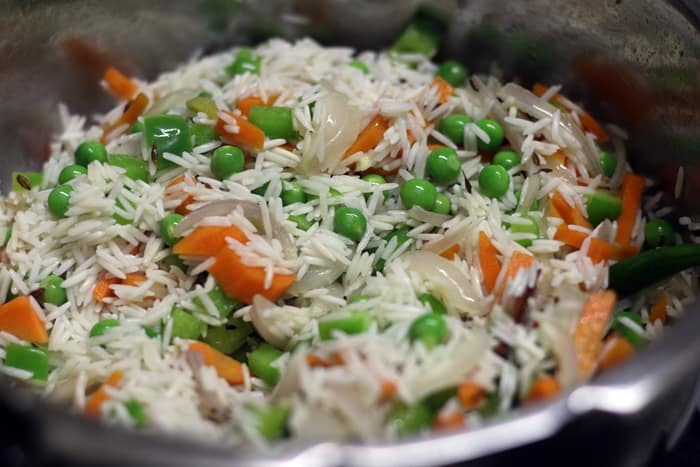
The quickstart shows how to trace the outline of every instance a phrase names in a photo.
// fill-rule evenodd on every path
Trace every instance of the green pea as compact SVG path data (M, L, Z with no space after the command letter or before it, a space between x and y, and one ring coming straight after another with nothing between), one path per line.
M219 137L216 131L215 127L209 125L197 123L190 124L190 132L192 140L192 146L195 147L215 141L219 140Z
M439 46L441 35L430 27L427 27L418 21L408 25L404 31L391 48L392 52L403 53L420 54L429 57L435 54Z
M245 344L248 337L253 331L252 326L248 325L230 329L226 326L209 327L204 341L212 347L225 354L231 354L238 350Z
M113 166L119 167L125 170L125 175L132 180L141 180L145 182L150 182L150 175L147 164L145 161L129 155L119 154L110 154L107 159L108 163Z
M302 186L298 181L282 181L282 190L280 195L283 205L288 205L296 203L304 203L306 200L306 196Z
M446 184L454 182L457 180L461 172L461 163L455 150L447 147L443 147L433 150L429 155L426 164L427 171L430 177L437 183Z
M44 303L49 303L58 306L63 305L67 300L67 295L65 290L62 285L64 281L61 277L52 274L43 279L40 283L40 287L44 290L42 295Z
M80 144L75 151L74 155L76 163L77 164L85 167L93 161L104 162L107 160L107 151L104 145L97 141L87 141Z
M277 403L265 409L256 409L257 417L257 422L256 426L258 431L263 437L269 441L273 441L283 437L287 430L287 421L291 409L285 404L281 403Z
M450 214L451 210L451 202L448 196L442 193L436 193L436 200L434 205L432 211L439 214Z
M600 163L603 174L607 177L612 177L616 169L617 165L617 160L615 156L611 153L607 151L600 151Z
M432 313L441 314L447 314L447 309L443 302L434 295L429 293L424 293L418 296L419 301L429 307Z
M214 95L210 92L206 91L201 91L198 95L198 97L203 97L212 98L213 96Z
M288 215L288 219L296 224L297 228L301 230L306 231L311 227L313 223L309 220L305 214L300 214L298 215Z
M143 327L144 332L148 338L155 338L159 336L160 334L160 332L158 330L147 327Z
M43 174L40 172L12 172L12 190L16 192L22 192L20 191L30 190L36 187L40 187L43 182Z
M32 379L38 381L45 381L48 379L49 367L48 353L45 349L22 345L14 343L10 343L5 346L5 357L4 364L5 366L24 370L32 373Z
M360 70L363 74L368 75L370 72L369 68L365 62L358 60L353 60L349 65Z
M65 184L73 179L78 176L87 174L87 169L81 165L73 164L74 165L69 165L63 168L59 174L58 180L59 184Z
M177 115L152 115L144 118L144 136L147 148L151 148L155 150L156 160L156 168L160 170L175 166L172 162L163 157L165 153L169 153L180 156L184 152L190 152L192 149L192 141L189 124L184 117Z
M202 96L197 96L187 101L186 105L189 110L196 113L200 112L205 114L211 119L216 119L218 111L216 104L210 97Z
M354 335L366 332L369 328L372 322L372 317L367 311L353 311L342 317L336 317L319 320L318 324L319 334L322 340L329 340L333 338L334 331L340 331L349 335Z
M429 427L432 422L432 414L428 407L423 403L419 403L409 406L402 403L396 405L387 415L387 423L391 425L399 436L406 436L415 434Z
M73 189L72 185L65 184L59 185L51 191L48 197L48 206L49 210L55 217L62 218L66 216L66 213L70 205L70 199Z
M400 197L405 208L409 209L415 205L427 210L432 210L436 200L437 195L437 191L434 185L428 181L423 179L415 178L404 183L400 189Z
M539 237L540 232L539 225L536 219L529 215L522 215L521 218L526 220L529 222L526 224L514 223L510 225L510 229L512 233L523 233L532 234ZM532 239L521 239L515 241L526 248L530 247L533 243Z
M292 109L290 107L264 106L251 106L248 118L251 123L261 129L265 134L265 136L271 139L281 138L286 140L290 140L297 137L297 133L293 125Z
M245 159L243 152L238 147L232 146L221 146L214 151L214 154L210 162L210 168L214 176L220 180L224 180L234 174L240 172L244 169Z
M89 337L95 337L102 336L110 329L119 326L119 321L115 319L103 319L105 320L98 321L91 329L89 333Z
M506 170L501 165L492 165L484 166L479 175L479 187L482 194L491 198L499 198L507 192L510 182L510 177Z
M506 150L497 152L493 159L493 164L501 166L507 170L509 170L521 163L521 159L519 155L512 151Z
M146 418L145 412L143 407L141 403L134 399L124 402L124 405L131 418L133 422L135 427L140 428L145 426Z
M172 325L172 331L171 335L173 339L177 337L185 339L197 339L202 335L207 325L201 320L179 306L174 306L171 311Z
M431 312L420 316L414 321L409 329L409 335L412 341L418 340L422 342L428 350L429 350L442 343L447 334L447 327L445 321L440 314Z
M138 133L143 132L144 128L143 121L140 119L134 122L129 131L130 134Z
M257 376L270 386L274 386L279 379L280 374L279 369L273 366L274 362L283 355L283 352L266 343L261 345L248 354L248 365L253 374Z
M385 178L378 174L368 174L361 177L362 180L369 183L372 188L378 185L382 185L387 183ZM383 194L385 201L389 197L390 193L389 190L384 190ZM370 197L371 193L365 193L365 198L367 199Z
M396 237L396 244L395 248L398 248L406 242L412 240L408 235L410 227L406 225L402 225L389 232L382 237L384 241L388 244L392 238ZM383 271L385 264L385 259L379 258L374 265L374 271Z
M668 222L662 219L655 219L646 223L644 230L644 241L646 246L651 249L661 246L668 246L676 244L676 234L672 225Z
M622 202L619 197L609 192L601 190L596 190L595 192L586 196L586 207L589 221L596 226L606 219L613 220L618 218L622 210Z
M229 298L218 284L213 287L211 291L207 294L217 310L221 318L226 318L236 309L240 306L240 302L238 300ZM193 303L201 313L206 314L207 310L200 297L194 297Z
M463 114L453 114L442 119L439 125L439 131L459 146L463 145L464 139L464 127L473 121L473 119Z
M467 73L465 67L455 60L447 60L439 66L437 74L451 85L457 87L464 85Z
M367 224L367 220L359 209L347 207L341 207L336 210L334 217L334 231L339 234L344 236L352 240L357 241L361 240L366 232Z
M165 216L161 222L161 227L160 231L161 237L164 243L168 246L172 246L180 240L180 237L175 235L175 229L178 223L184 218L181 214L172 213Z
M183 271L187 270L186 269L186 265L179 256L174 254L169 254L163 261L163 265L169 267L177 267Z
M488 143L477 137L477 146L479 150L493 152L502 146L504 139L504 129L498 122L488 119L482 119L477 124L478 127L488 135L490 139Z
M620 318L628 318L643 329L644 325L642 319L639 313L628 311L616 311L613 316L611 327L615 330L635 348L638 349L648 343L648 339L645 335L641 335L627 325L620 321Z
M225 68L226 73L230 76L240 75L242 74L249 73L259 75L260 71L260 59L256 58L239 55L230 65Z

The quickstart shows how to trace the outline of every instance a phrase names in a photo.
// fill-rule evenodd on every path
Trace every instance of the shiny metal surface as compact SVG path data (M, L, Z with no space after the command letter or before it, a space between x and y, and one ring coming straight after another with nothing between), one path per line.
M629 364L571 392L551 404L529 408L482 428L416 441L379 445L285 445L261 455L217 449L149 434L145 435L98 426L40 401L0 380L0 413L16 420L12 432L36 462L69 459L68 465L320 466L325 465L381 466L450 464L469 461L469 465L508 465L528 459L547 465L640 465L665 438L691 400L700 368L700 314L696 306L662 338ZM111 102L96 84L105 64L114 64L138 77L149 78L198 52L205 52L233 44L253 42L271 34L292 38L308 34L328 43L380 48L390 43L419 4L415 1L344 0L247 2L232 0L164 1L0 1L0 136L3 170L0 174L0 190L7 190L11 170L41 167L49 138L56 125L56 104L63 100L73 111L88 113L106 110ZM681 212L700 213L697 197L699 184L700 110L700 42L698 2L635 0L482 0L428 2L450 20L448 39L441 55L461 58L473 72L501 71L505 78L563 84L597 112L616 121L630 133L630 160L638 168L654 174L672 192L678 166L685 165L686 188L678 205Z

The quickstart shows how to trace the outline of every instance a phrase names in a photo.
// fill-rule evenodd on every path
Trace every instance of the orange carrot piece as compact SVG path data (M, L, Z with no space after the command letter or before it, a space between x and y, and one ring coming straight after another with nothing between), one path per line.
M542 375L536 379L529 391L524 400L525 403L530 403L542 401L552 398L559 394L561 390L560 385L556 379L548 375Z
M483 387L474 381L466 381L459 385L457 393L462 406L467 410L472 410L478 408L484 401L485 395Z
M0 305L0 329L19 338L33 343L44 344L48 342L48 336L45 325L31 303L29 296L19 296L4 304Z
M576 325L574 332L574 347L576 351L580 376L584 378L590 377L595 370L602 347L602 340L616 302L616 296L614 292L608 290L591 293L584 305L582 313Z
M397 390L397 386L395 382L390 380L382 380L380 383L380 400L385 401L391 399L395 395Z
M110 93L115 97L119 99L128 100L132 99L138 91L139 87L137 83L130 79L118 70L115 68L110 66L105 72L103 78Z
M380 115L376 115L372 120L360 133L357 138L344 154L344 159L356 153L361 152L367 152L377 146L381 141L385 132L386 132L389 127L389 121Z
M148 106L150 100L143 93L139 93L130 103L122 115L113 123L103 128L103 134L101 138L101 142L104 143L108 141L114 131L124 126L128 130L144 112Z
M485 232L481 231L479 233L479 259L484 280L484 285L488 293L492 292L501 269L501 263L498 259L498 252Z
M122 283L120 279L115 277L105 278L98 280L93 289L92 294L94 300L100 303L104 303L105 298L114 297L115 295L114 291L111 287L111 285Z
M433 428L437 430L454 430L464 428L466 425L463 414L457 411L450 411L449 413L445 413L439 412L435 417L433 421Z
M579 249L587 236L586 233L571 229L567 224L561 224L557 229L553 238L566 244L567 245Z
M454 93L454 88L445 80L441 76L435 77L430 86L430 88L437 87L438 95L440 104L445 104Z
M458 255L461 249L459 245L455 244L447 249L440 253L440 256L449 260L451 260L457 255Z
M122 371L114 371L109 376L105 382L88 398L84 408L84 414L89 417L96 419L99 419L101 415L101 410L103 403L107 401L109 398L106 388L111 387L117 387L123 376Z
M552 205L564 220L566 224L573 224L588 228L592 228L586 217L574 206L570 206L561 194L556 191L552 197Z
M511 257L506 275L506 279L513 279L521 269L530 268L534 263L535 259L533 255L525 253L518 251L514 251Z
M239 109L244 116L248 117L251 107L256 106L269 106L273 105L276 100L278 96L276 95L270 95L266 101L261 98L256 96L252 96L240 99L236 103L236 108Z
M622 209L617 221L618 223L616 238L617 243L624 245L629 244L630 242L637 217L645 184L644 178L636 174L630 173L626 173L623 179L621 189L621 193Z
M609 261L613 256L614 249L613 245L598 238L591 238L591 239L587 255L591 260L593 264L597 264L604 261Z
M193 177L189 175L181 175L170 182L167 186L165 192L166 197L173 197L182 198L181 203L175 208L175 212L183 216L189 214L190 211L189 206L195 201L194 197L185 191L184 192L184 187L189 186L194 186L196 183Z
M141 273L131 273L126 275L125 279L123 279L122 284L135 287L139 286L141 284L147 280L146 274Z
M665 324L667 320L667 313L668 299L666 295L663 295L655 302L650 311L649 318L652 323L659 321L663 324Z
M624 338L616 334L614 334L605 340L601 353L598 365L600 371L605 371L622 363L632 357L635 353L635 351L631 344Z
M447 146L440 144L428 144L428 147L429 151L433 151L437 149L444 148Z
M638 255L640 252L640 248L632 245L622 245L615 243L613 246L613 250L612 259L619 261Z
M173 247L173 253L180 256L207 257L216 256L219 251L227 246L226 238L231 237L242 243L247 243L248 239L242 231L234 226L198 226L191 233L176 243Z
M232 385L236 385L243 384L244 380L242 363L220 352L208 345L202 342L197 341L189 344L188 351L199 353L202 357L205 365L213 367L216 371L219 377L225 380Z
M273 302L277 301L293 283L296 276L292 274L275 274L269 289L265 289L265 268L247 265L242 262L240 257L229 248L222 248L216 256L216 261L209 269L210 273L228 296L244 302L250 304L254 296L259 294Z
M251 123L246 119L231 112L225 111L221 111L235 121L239 132L233 133L226 129L228 123L220 117L217 120L216 127L216 131L223 141L229 144L237 145L241 145L261 150L264 145L265 134L261 129Z
M601 143L605 143L609 141L609 137L607 133L595 118L585 111L579 112L579 119L583 128L587 131L595 135L598 142ZM548 90L550 88L540 83L536 83L533 88L533 93L539 97L543 96ZM557 93L552 96L551 100L561 104L563 104L564 97L561 93Z

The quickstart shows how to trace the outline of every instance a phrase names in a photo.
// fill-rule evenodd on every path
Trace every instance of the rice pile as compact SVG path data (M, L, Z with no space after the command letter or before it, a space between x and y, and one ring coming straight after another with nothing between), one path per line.
M432 85L437 66L422 56L393 57L388 54L321 47L309 39L293 43L273 39L253 51L261 60L259 74L228 75L224 69L235 59L238 49L194 60L150 83L139 83L141 92L163 113L183 115L200 124L214 126L216 121L206 114L189 112L178 94L184 89L208 92L219 110L233 110L240 98L276 96L274 105L291 107L298 140L266 139L262 150L246 150L246 169L221 181L212 175L209 159L221 141L208 142L182 154L165 154L175 166L157 171L142 133L117 127L106 144L109 154L129 154L147 162L153 182L129 179L120 167L94 162L74 180L67 217L56 219L47 208L48 196L81 143L102 138L103 128L123 115L124 102L89 126L86 118L60 109L63 131L53 143L40 188L10 192L0 211L0 228L12 229L0 269L0 297L31 294L50 273L64 277L68 300L64 305L37 304L49 333L50 372L47 383L32 383L30 372L4 365L1 370L36 387L51 399L82 413L91 394L116 370L124 374L118 385L105 389L109 397L100 409L103 422L132 427L135 423L124 403L138 400L144 411L145 429L178 434L217 443L265 445L256 414L275 403L289 407L288 435L303 439L394 439L402 429L386 419L399 404L410 406L448 389L435 415L459 420L455 426L478 427L487 411L465 409L452 389L469 380L481 388L492 412L505 412L522 403L539 375L553 375L562 388L580 382L572 333L589 293L607 288L609 262L594 264L586 253L591 239L615 240L617 221L604 221L591 232L579 250L552 239L562 220L548 209L553 192L585 213L585 196L602 187L617 191L627 167L623 130L609 127L617 168L612 177L601 176L596 139L580 130L577 106L543 117L525 114L513 98L513 84L503 86L494 78L474 78L441 103L438 89ZM209 298L216 281L206 273L214 259L175 262L159 234L161 220L183 202L183 195L192 197L192 212L221 200L239 201L240 207L204 217L199 225L235 225L248 237L247 244L229 238L229 246L250 265L264 266L268 286L276 274L295 273L295 282L278 303L258 299L239 306L231 316L256 328L247 345L256 347L262 338L285 352L274 364L282 376L272 388L243 365L244 383L231 386L212 367L188 358L189 339L171 338L175 305L193 314L212 329L226 324ZM477 138L487 138L476 124L466 124L462 147L437 130L441 118L456 113L499 121L521 163L509 170L510 184L505 195L497 199L482 195L477 178L490 158L477 149ZM462 166L457 182L437 188L451 200L450 216L402 206L398 190L408 179L425 177L429 143L455 148ZM697 293L696 275L689 270L616 306L640 312L643 324L627 323L645 338L656 338L663 325L649 320L649 309L662 293L669 295L668 314L676 318ZM430 292L447 305L445 341L431 349L408 337L413 321L430 309L417 297ZM367 311L373 318L366 333L319 338L319 321L358 312ZM479 232L488 234L504 266L491 294L486 291L478 252ZM378 114L390 122L378 146L343 159L342 155L360 131ZM334 213L343 205L361 210L368 226L358 242L334 231ZM649 180L648 197L634 227L631 244L641 248L645 222L657 216L659 198ZM95 284L106 277L124 278L132 272L146 275L138 285L113 284L113 296L99 302L92 297ZM307 195L307 202L283 205L280 196L286 182L298 180ZM507 278L504 272L515 252L535 255L535 265ZM538 223L540 235L513 233L507 226L520 223L527 212ZM356 174L370 168L388 174L384 185L371 185ZM112 317L120 323L97 338L88 336L95 323ZM334 140L328 121L339 118L352 131ZM407 226L409 240L401 244L389 234ZM23 341L8 333L0 332L0 346ZM311 226L303 231L288 216L304 216ZM460 252L449 260L437 256L456 244ZM349 65L354 59L368 64L369 74ZM568 156L562 165L552 158L561 150ZM114 222L115 212L129 223ZM517 240L533 240L526 249ZM357 294L367 299L348 303ZM143 328L159 331L152 338ZM235 133L235 120L226 124Z

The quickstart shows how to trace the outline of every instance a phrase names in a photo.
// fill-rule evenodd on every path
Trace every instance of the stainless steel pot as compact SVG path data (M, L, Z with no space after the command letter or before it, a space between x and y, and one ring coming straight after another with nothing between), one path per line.
M537 464L552 465L639 465L664 444L692 403L700 364L700 315L695 305L666 335L630 363L570 392L555 402L523 410L479 429L396 444L352 445L285 445L265 453L221 450L155 435L130 432L97 425L42 401L0 379L0 440L30 464L62 465L263 466L310 466L343 465L369 466L454 464L485 465ZM138 77L151 78L197 52L206 52L233 44L250 43L273 34L291 38L310 34L322 42L380 49L391 42L419 4L414 1L345 0L317 1L172 0L103 2L86 0L42 1L5 1L0 1L0 155L4 168L0 176L0 188L7 192L11 170L39 168L47 153L46 145L57 121L56 103L63 100L74 111L88 113L109 108L109 100L96 84L106 64L114 64ZM630 132L630 157L636 168L655 174L672 192L678 165L685 166L686 188L676 203L680 213L691 214L699 211L696 201L699 172L697 150L700 144L700 4L695 0L680 1L624 0L458 0L424 2L449 20L448 39L441 54L463 60L471 71L487 72L495 65L507 78L563 84L595 111L619 123Z

